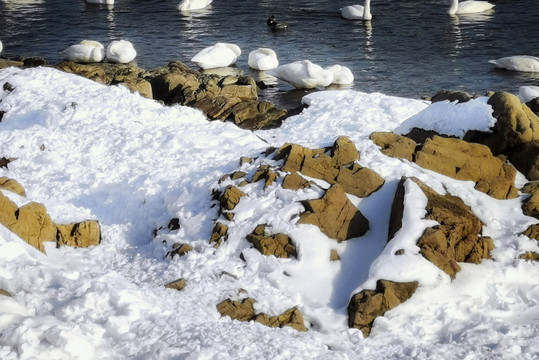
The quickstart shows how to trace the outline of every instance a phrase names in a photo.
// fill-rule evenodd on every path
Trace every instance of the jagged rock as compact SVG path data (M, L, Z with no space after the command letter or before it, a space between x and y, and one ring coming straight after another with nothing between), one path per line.
M447 100L451 102L456 101L459 103L462 103L467 102L473 98L473 96L465 92L460 91L442 90L437 93L431 98L431 102L433 103Z
M521 190L522 192L531 195L523 201L522 204L522 210L524 215L530 216L539 219L539 182L530 182L525 185Z
M427 228L417 242L420 252L424 257L453 278L460 268L457 262L480 263L482 259L490 258L490 252L493 248L492 239L480 235L482 230L482 223L462 200L449 194L440 195L418 180L414 178L410 179L417 184L428 199L425 218L437 221L439 225ZM395 204L395 202L403 201L405 189L403 189L405 180L400 181L392 209L404 208L405 204ZM392 219L396 216L402 216L402 212L397 211L396 215L392 213L390 222L393 227L396 222ZM393 234L399 230L394 227L390 230Z
M281 328L285 326L291 327L300 332L308 331L304 324L303 317L300 311L295 307L288 310L282 314L277 316L270 317L263 313L259 314L255 316L254 321L255 321L267 326L277 328Z
M253 161L254 160L248 157L241 157L240 160L240 166L244 164L251 164Z
M277 174L273 171L270 169L268 165L261 165L255 172L252 177L251 179L251 183L257 182L258 181L263 180L265 181L264 185L264 189L265 189L271 185L277 178Z
M78 223L62 225L57 225L57 245L61 246L84 247L100 245L101 239L100 224L96 221L88 220Z
M75 74L79 75L102 84L109 84L110 82L108 77L103 68L94 64L81 64L73 62L68 61L64 61L57 65L58 69L68 73Z
M456 138L456 137L443 134L441 134L433 130L427 130L420 128L415 128L415 127L411 129L409 133L403 135L403 136L412 140L417 144L423 144L428 139L432 139L437 136L449 138Z
M234 301L230 299L226 299L217 305L217 309L221 316L228 316L232 319L242 321L249 321L253 319L255 315L255 313L253 305L255 301L251 298L247 298L240 301Z
M539 253L535 252L527 252L520 255L519 254L519 259L521 259L531 261L539 261Z
M31 202L17 209L16 204L9 205L4 201L0 201L2 208L1 213L5 209L8 213L4 214L0 220L7 228L32 246L43 252L44 252L43 242L48 241L56 242L56 227L46 212L45 208L42 204ZM15 207L14 213L10 213L13 209ZM0 193L0 198L4 197ZM6 219L6 224L2 221ZM7 205L4 209L3 205Z
M275 257L282 258L297 257L296 249L290 238L286 235L281 233L268 236L265 233L266 224L256 226L252 233L247 235L247 240L258 250L265 256L274 255Z
M244 193L235 186L229 185L221 195L219 199L220 205L222 210L227 210L229 211L235 208L235 207L239 202L241 197L247 195Z
M279 327L288 326L300 331L307 331L303 323L303 317L300 311L296 307L292 308L277 316L270 317L263 313L256 314L253 306L255 302L254 299L247 298L240 301L234 301L230 299L226 299L217 305L218 312L223 316L228 316L232 319L242 321L249 321L253 320L269 327Z
M359 197L365 197L376 191L382 186L384 182L383 178L370 169L364 168L355 163L359 155L354 145L348 138L340 137L335 142L330 150L330 156L325 154L326 149L308 149L295 144L286 144L278 149L274 158L276 160L284 159L282 170L293 174L300 171L303 175L323 180L331 184L340 184L346 192Z
M184 279L177 279L165 285L165 288L168 288L180 291L181 290L183 290L186 286L186 280Z
M23 197L27 196L24 189L16 180L5 177L0 177L0 189L7 190L17 194Z
M418 282L399 283L387 280L378 280L376 286L376 290L364 290L356 294L352 297L348 306L348 319L349 327L360 329L366 338L370 333L376 317L381 316L410 298L416 290L418 286Z
M518 190L513 186L516 175L516 170L514 167L498 157L494 157L486 146L466 142L462 140L439 137L435 137L427 140L420 151L416 152L415 157L416 164L424 168L432 170L458 180L470 180L476 183L476 189L498 199L503 199L514 198L518 196Z
M2 69L10 67L23 67L24 65L23 61L21 60L14 60L2 58L0 58L0 69Z
M308 181L304 178L296 173L292 173L285 176L283 180L282 187L286 189L295 190L304 189L313 185L314 184L312 181Z
M381 148L381 152L386 155L392 157L405 159L412 162L415 149L417 144L410 138L391 133L385 132L375 132L370 135L370 140L374 142L378 146Z
M530 238L530 239L534 239L539 241L539 224L533 224L525 230L522 234Z
M298 224L309 224L316 225L325 234L330 238L337 240L339 242L364 235L369 229L369 225L368 221L355 206L351 203L343 189L338 183L330 187L321 199L315 200L307 200L302 202L306 210L300 217Z
M5 168L7 169L7 165L14 160L16 159L12 158L1 157L0 160L0 167ZM2 113L3 112L0 112L0 116ZM1 116L0 118L1 120Z
M164 256L166 257L171 256L172 259L175 255L181 256L180 257L184 255L190 251L194 249L191 245L184 243L174 243L171 250Z
M488 99L488 104L492 106L493 110L493 115L497 120L494 127L494 134L485 140L484 144L491 149L493 154L498 154L507 153L516 147L539 139L539 118L524 104L514 95L504 92L497 92Z
M222 244L221 243L226 241L228 237L228 226L225 225L220 222L216 222L212 231L212 233L210 239L210 243L215 243L214 247L218 247Z

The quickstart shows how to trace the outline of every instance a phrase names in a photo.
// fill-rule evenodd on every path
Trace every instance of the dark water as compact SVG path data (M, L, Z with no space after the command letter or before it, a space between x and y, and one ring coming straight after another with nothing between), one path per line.
M61 50L83 39L99 40L105 45L112 40L122 38L130 40L138 51L137 64L146 69L162 66L171 60L180 60L193 67L190 58L200 50L219 41L236 43L244 51L236 66L245 73L252 75L247 66L247 53L259 47L270 47L276 51L282 64L306 58L325 67L337 63L351 67L356 79L352 87L356 90L411 97L433 94L442 88L481 93L490 90L518 91L519 85L539 85L539 75L496 70L486 61L505 56L521 54L539 56L538 0L490 0L497 5L493 12L485 15L452 17L446 14L450 0L372 0L371 7L373 18L372 22L350 21L341 18L339 8L362 0L307 0L285 1L215 0L209 10L185 15L176 10L179 0L118 0L112 8L102 5L87 4L82 0L0 0L0 39L4 44L3 56L42 56L50 63L59 62ZM284 82L266 91L263 95L276 99L284 94L293 99L299 99L305 92L295 90ZM272 14L289 25L289 31L274 33L268 30L265 19Z

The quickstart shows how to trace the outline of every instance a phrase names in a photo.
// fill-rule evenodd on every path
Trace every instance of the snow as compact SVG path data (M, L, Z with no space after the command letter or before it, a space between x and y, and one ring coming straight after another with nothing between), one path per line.
M405 161L384 156L368 138L372 131L405 131L416 126L458 136L467 129L488 130L492 123L491 109L482 98L463 104L429 102L347 90L315 92L303 98L309 107L277 129L249 132L229 123L209 122L200 111L182 106L165 107L119 86L105 86L48 68L21 69L11 68L0 71L0 85L9 82L15 90L0 92L0 111L5 112L0 125L0 156L17 158L0 175L16 179L27 191L27 199L1 191L19 205L32 201L43 203L55 223L99 219L103 238L100 246L78 249L45 244L46 255L32 248L0 224L0 286L14 297L0 296L0 359L358 359L450 359L536 359L539 355L539 264L516 259L524 251L537 251L537 243L519 234L538 220L523 215L520 207L523 196L510 200L497 200L475 190L471 182L453 180ZM273 184L264 190L261 181L241 188L247 194L237 206L234 221L227 222L230 237L217 249L207 242L218 212L211 199L211 191L240 180L217 182L223 175L240 169L251 176L260 164L278 165L271 157L262 154L267 147L291 142L312 148L331 145L338 136L348 136L360 151L360 165L371 168L386 179L382 188L367 198L348 197L370 221L370 231L362 237L337 244L313 226L295 224L302 207L300 200L318 198L329 185L319 180L314 188L294 192ZM397 183L404 176L415 176L438 192L459 196L484 223L483 234L494 238L493 258L478 265L463 264L454 281L420 255L414 242L431 221L423 220L425 198L414 183L407 180L407 202L402 227L386 247L389 213ZM376 320L370 337L365 340L359 330L347 328L346 307L351 296L362 289L372 289L379 278L397 281L418 281L420 285L413 297ZM244 323L220 316L215 306L226 298L239 299L248 296L256 299L255 310L274 316L296 305L303 314L309 331L302 334L290 328L273 329L254 322ZM298 259L280 259L263 256L244 239L261 222L273 233L282 232L290 236L298 249ZM195 249L182 257L164 257L175 242L187 242ZM164 288L164 284L179 278L187 279L187 287L180 291ZM163 230L173 216L180 220L181 229L171 232ZM330 263L327 252L336 250L342 260ZM241 156L256 158L252 164L238 165ZM405 249L404 255L394 256L397 249ZM519 173L518 184L526 182Z

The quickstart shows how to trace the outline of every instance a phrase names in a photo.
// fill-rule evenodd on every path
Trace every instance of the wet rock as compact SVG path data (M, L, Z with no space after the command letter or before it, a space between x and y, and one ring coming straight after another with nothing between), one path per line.
M315 200L307 200L302 202L306 210L300 217L298 224L309 224L316 225L326 235L330 238L337 240L339 242L364 235L369 229L369 225L368 221L355 206L351 203L343 189L338 183L330 187L321 199Z
M416 290L418 286L418 282L411 282L401 283L385 280L378 280L376 286L376 290L364 290L352 296L347 310L349 327L360 329L365 337L369 336L375 319L379 316L383 315L388 311L394 308L410 298Z
M437 93L431 98L431 102L433 103L447 100L451 102L456 101L459 103L463 103L467 102L473 98L473 96L472 95L462 91L442 90Z
M63 225L57 225L57 246L87 247L100 245L101 239L100 224L96 221L88 220L82 222Z
M453 139L438 137L426 141L421 150L416 153L415 158L416 164L424 168L432 170L458 180L470 180L476 183L475 188L497 199L502 199L515 198L518 194L517 189L513 186L516 175L516 169L505 161L498 157L493 156L489 149L485 146L479 144L469 143L459 139Z
M184 289L185 288L187 284L185 279L181 278L182 279L178 279L166 284L165 287L166 288L174 289L179 291Z
M280 233L272 235L266 235L265 232L266 224L256 226L252 233L247 235L247 240L258 250L264 255L268 256L272 255L278 258L282 258L297 257L296 249L295 246L291 240L287 235Z
M23 197L27 196L24 189L16 180L5 177L0 177L0 189L10 191L19 195Z
M375 132L370 135L370 140L374 142L374 143L381 148L381 152L387 156L405 159L412 162L415 149L417 144L410 138L391 133L385 132Z

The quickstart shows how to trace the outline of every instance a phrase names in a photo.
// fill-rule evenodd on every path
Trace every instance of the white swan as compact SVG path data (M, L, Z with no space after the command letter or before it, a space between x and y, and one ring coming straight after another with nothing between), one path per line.
M105 51L104 46L100 43L96 41L87 40L83 40L78 44L72 45L66 49L61 52L62 55L65 60L84 63L99 62L103 61L105 57Z
M519 88L519 92L518 97L521 102L524 103L539 97L539 86L520 86Z
M458 0L451 0L451 5L448 11L448 14L453 15L471 14L483 12L491 9L496 6L486 1L480 1L470 0L461 2L460 4Z
M115 40L110 43L107 47L106 52L106 57L108 61L115 63L127 63L135 59L137 53L132 44L132 43L126 40Z
M237 45L228 43L216 43L215 45L205 48L195 55L195 56L190 60L203 69L209 69L229 66L235 63L241 54L241 49Z
M516 56L505 57L495 60L489 60L489 63L493 64L495 67L510 70L524 72L539 72L539 59L538 57L523 55L518 55Z
M201 9L205 8L211 4L213 0L183 0L178 4L177 9L181 11L185 11Z
M334 85L347 85L352 84L354 80L354 76L352 72L348 67L340 65L334 65L325 69L328 70L332 72L333 76L333 80L331 84Z
M86 0L87 3L97 4L101 4L112 5L114 4L114 0Z
M360 5L352 5L341 8L341 14L343 18L350 20L372 20L372 15L370 11L370 0L365 0L364 6Z
M267 73L274 76L277 78L289 83L297 88L304 88L308 89L320 87L328 87L333 81L333 73L307 60L303 60L279 66Z
M276 68L279 64L279 62L276 53L272 49L266 48L260 48L250 52L248 58L248 64L250 68L263 71L270 70Z

